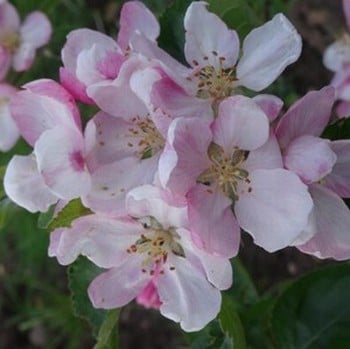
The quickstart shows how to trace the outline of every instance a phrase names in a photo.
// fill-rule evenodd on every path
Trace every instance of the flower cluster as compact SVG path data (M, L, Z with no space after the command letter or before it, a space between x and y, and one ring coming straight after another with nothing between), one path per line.
M8 106L10 100L17 88L7 83L3 82L7 75L11 67L17 72L22 72L28 70L32 65L35 58L36 50L44 45L49 41L51 34L51 24L45 15L38 11L33 12L28 15L21 24L18 12L14 6L5 0L0 2L0 126L2 131L0 139L0 151L7 151L12 148L20 136L15 124L11 117Z
M350 197L350 141L331 141L319 138L329 121L335 97L333 86L311 92L292 105L284 115L280 115L283 103L277 96L264 94L248 97L243 93L247 89L258 92L270 85L301 53L301 38L284 15L278 14L270 21L250 32L240 46L238 35L219 18L208 11L206 2L192 2L184 16L186 65L181 64L158 46L159 24L151 12L139 1L130 1L122 7L118 40L89 29L79 29L70 33L62 50L61 84L44 79L26 84L11 100L10 110L22 137L34 148L31 155L13 157L7 168L4 183L7 195L19 205L32 212L46 212L51 205L57 204L57 210L73 198L79 198L91 213L74 220L70 226L52 231L49 253L65 266L82 254L106 271L93 280L87 292L96 308L119 308L134 299L147 307L157 308L165 316L179 323L185 331L194 331L203 327L218 314L221 301L220 291L229 288L232 282L231 258L239 251L241 229L250 234L258 245L271 252L290 246L323 258L345 259L350 257L350 213L340 197ZM83 126L75 100L98 107L99 111Z

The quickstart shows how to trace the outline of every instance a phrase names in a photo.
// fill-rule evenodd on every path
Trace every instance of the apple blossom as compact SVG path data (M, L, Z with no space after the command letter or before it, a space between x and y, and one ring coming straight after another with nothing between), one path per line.
M50 22L44 13L38 11L32 12L25 18L21 25L20 19L16 9L13 5L7 2L0 3L0 4L0 81L4 78L11 66L17 71L21 72L29 69L35 58L36 50L49 42L52 30Z
M167 192L152 186L146 185L134 189L127 195L126 204L129 216L121 217L106 216L101 214L88 215L73 221L71 228L60 228L52 232L49 254L56 257L60 263L65 265L71 263L80 255L84 255L97 265L108 270L95 278L90 285L88 291L90 299L95 307L107 309L121 307L135 298L141 303L158 308L163 315L177 322L187 331L195 331L202 328L217 315L220 309L221 296L219 290L226 289L232 284L231 265L227 259L210 255L199 249L192 242L188 228L186 207Z

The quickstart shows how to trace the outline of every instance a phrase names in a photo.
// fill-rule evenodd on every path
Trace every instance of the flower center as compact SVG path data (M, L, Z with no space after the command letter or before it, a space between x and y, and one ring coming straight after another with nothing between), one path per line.
M13 53L17 50L20 45L20 37L18 33L14 32L9 32L2 35L1 34L0 41L1 45L12 53Z
M213 143L209 146L208 155L212 163L211 167L200 174L197 180L200 183L207 185L217 184L223 193L233 201L237 201L239 197L237 189L239 181L244 181L245 183L250 184L249 175L248 171L241 167L249 154L245 151L235 148L230 156L225 155L224 151L218 144ZM248 192L251 192L252 188L248 186Z
M165 140L156 127L153 121L149 117L141 118L138 116L132 119L134 127L129 128L129 132L128 137L137 138L137 143L138 149L136 153L139 158L142 159L148 158L153 156L164 148ZM129 142L128 144L131 148L134 146L133 142Z
M223 66L224 61L226 60L225 57L218 57L218 54L215 50L211 53L217 58L218 62L218 67L215 67L209 64L201 68L198 68L194 74L194 76L197 80L197 97L205 99L210 98L216 100L220 100L231 95L234 90L234 82L237 80L234 74L235 70L235 67L224 69ZM194 67L199 65L197 61L193 61ZM205 60L209 60L208 55L202 58Z
M142 272L146 273L148 271L151 276L155 275L157 273L164 274L164 267L167 262L169 253L182 257L185 257L184 250L178 241L180 237L173 228L164 229L158 221L152 217L148 217L140 223L143 223L144 230L137 241L127 249L128 254L135 253L144 254L145 256L142 265ZM175 266L169 266L169 270L175 270Z

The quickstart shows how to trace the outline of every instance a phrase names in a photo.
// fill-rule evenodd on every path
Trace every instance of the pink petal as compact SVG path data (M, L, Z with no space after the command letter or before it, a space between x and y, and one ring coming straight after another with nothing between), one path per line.
M54 230L52 234L53 238L51 243L56 248L50 248L51 253L51 257L55 256L60 264L67 265L75 261L79 255L85 256L98 266L104 268L110 268L123 263L129 256L127 250L138 238L141 228L140 224L130 220L110 218L100 215L95 214L81 217L73 221L70 228L59 229L59 237L57 237Z
M273 133L270 131L270 136L266 143L265 143L260 147L252 151L250 151L248 157L244 163L244 168L250 172L257 169L266 169L283 168L283 164L281 152L277 141Z
M236 201L234 209L239 225L253 237L256 244L262 247L268 251L273 252L289 245L293 242L306 226L308 220L308 216L312 208L312 201L306 187L294 173L283 169L271 169L269 170L255 170L249 174L250 184L251 191L246 186L241 185L238 190L239 199Z
M222 68L226 69L234 66L237 60L239 52L239 39L237 33L233 30L228 29L225 23L217 16L207 10L208 3L201 2L193 2L187 9L184 20L185 33L185 56L188 63L195 68L210 65L216 68Z
M325 67L334 72L336 72L342 69L344 64L350 62L350 47L348 43L350 38L348 33L344 33L342 37L327 47L323 55L323 63Z
M52 204L57 203L58 197L54 195L44 182L44 181L38 170L36 160L34 155L22 156L17 155L12 158L7 167L4 179L4 188L7 195L10 199L20 206L31 212L46 212Z
M13 60L12 64L15 71L20 72L22 72L28 70L32 65L34 61L35 57L35 47L34 49L32 45L26 43L22 43L24 44L21 44L19 48L18 48L13 56Z
M314 255L319 258L333 258L339 260L345 260L350 258L350 235L349 231L350 221L350 212L348 208L340 197L326 188L316 184L310 186L310 190L314 203L314 209L311 218L311 223L309 227L314 233L314 237L310 239L306 244L297 247L303 252Z
M336 113L339 118L348 117L350 116L350 102L341 102L337 105L336 109Z
M188 226L187 209L181 202L174 201L174 197L168 195L165 190L156 187L151 185L143 185L131 190L126 197L126 207L129 215L133 217L153 217L166 229L170 227L184 227Z
M134 299L144 288L150 280L150 276L146 273L142 273L142 257L133 255L134 256L128 258L123 264L119 266L101 274L92 281L88 289L89 297L94 307L106 309L118 308L125 305Z
M325 186L333 191L342 197L349 198L350 196L350 140L341 140L337 141L334 141L330 143L331 150L337 155L337 160L334 166L332 171L325 179Z
M0 31L3 33L9 32L16 33L19 29L20 23L20 19L17 11L15 7L11 4L7 2L3 2L0 6Z
M294 27L286 17L281 13L274 16L272 20L253 30L247 35L243 43L243 54L237 66L237 77L240 81L240 84L255 91L259 91L270 85L283 71L288 65L296 61L300 56L302 44L300 36Z
M161 304L162 304L159 298L159 294L153 281L152 279L136 298L136 302L141 305L142 305L147 308L153 308L158 310L159 309Z
M11 66L12 57L11 57L10 53L6 49L1 46L0 47L0 81L2 81L6 76Z
M84 205L91 208L95 211L111 213L126 214L125 197L128 191L140 185L153 182L156 170L157 158L152 158L143 160L133 157L127 157L109 164L98 167L92 174L92 182L90 191L83 198Z
M59 71L60 77L60 81L63 87L76 99L86 104L90 104L91 105L95 104L95 103L91 98L87 96L86 91L86 85L81 82L76 78L74 74L67 69L61 67Z
M330 143L326 140L307 135L294 139L289 145L284 154L284 163L286 168L299 175L306 185L320 180L332 171L333 166L337 160L336 154L331 150Z
M198 184L187 194L188 202L188 212L192 237L196 245L200 248L209 253L223 257L231 258L237 254L239 248L240 236L240 230L236 220L233 215L231 208L231 201L223 194L214 188Z
M210 166L210 161L207 155L207 151L212 137L208 121L195 117L193 118L178 118L173 121L169 128L167 143L163 152L160 157L159 164L159 178L162 186L167 188L181 195L185 195L190 188L194 185L198 176L206 169Z
M278 116L282 109L283 105L283 101L279 98L277 96L266 94L261 94L254 97L253 98L256 104L260 105L259 106L264 112L268 118L270 122L273 122Z
M21 26L20 32L21 38L22 43L30 44L34 49L36 49L48 43L52 33L52 29L50 21L44 13L37 11L30 13L25 19Z
M344 66L339 70L335 73L332 79L331 84L336 90L336 98L338 99L345 100L349 100L350 98L350 66L349 64ZM350 61L350 56L349 59Z
M140 32L144 35L150 40L155 41L159 35L160 31L160 28L157 20L153 14L142 2L138 1L129 1L123 5L120 15L118 39L117 41L120 46L125 51L129 45L129 42L132 36L136 32Z
M89 191L91 183L90 175L86 169L84 157L83 141L82 136L77 130L59 126L55 127L55 128L45 131L36 142L34 147L34 151L37 158L39 172L41 173L48 187L61 198L69 200L85 194Z
M344 15L346 19L346 22L349 29L350 27L350 1L348 0L342 0L343 10Z
M182 329L188 332L193 331L197 331L201 329L208 323L216 317L220 309L221 299L221 293L208 282L204 274L192 265L184 258L174 258L175 270L163 273L156 281L156 284L161 302L160 311L162 315L176 322L179 322Z
M328 86L318 91L311 91L293 104L279 122L276 128L276 135L282 149L286 148L291 141L296 138L305 135L320 136L329 121L334 101L334 88L329 86Z
M118 51L119 48L116 42L110 37L102 33L93 30L87 29L78 29L70 32L67 37L67 40L62 50L62 60L65 68L74 74L76 70L77 66L77 59L81 52L90 48L95 44L103 47L107 51Z
M219 106L218 116L213 123L212 127L214 138L214 142L219 145L230 155L235 147L245 150L252 150L257 148L264 144L267 141L269 133L269 123L267 117L259 106L250 98L242 96L234 96L225 99Z

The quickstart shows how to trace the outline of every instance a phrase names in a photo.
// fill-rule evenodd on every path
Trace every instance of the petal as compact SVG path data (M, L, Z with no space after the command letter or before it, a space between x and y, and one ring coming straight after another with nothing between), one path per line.
M90 175L86 169L84 157L84 145L82 136L76 129L69 129L65 127L58 126L54 128L46 131L39 138L34 147L34 152L37 159L39 172L41 173L47 186L60 198L69 200L85 194L90 190L91 180Z
M142 2L138 1L129 1L123 5L120 15L118 38L117 41L120 46L125 51L129 45L129 42L132 36L136 32L140 32L147 37L150 41L156 41L157 37L158 37L160 32L160 28L157 20L153 14Z
M326 140L307 135L294 139L289 145L284 154L284 163L286 168L299 175L305 184L309 184L320 180L332 171L333 166L337 160L337 156L331 149L329 142Z
M95 308L109 309L122 307L134 299L142 291L149 281L150 277L149 275L141 272L142 266L141 268L142 261L141 256L134 256L128 258L123 264L99 275L92 281L88 289L89 298Z
M331 150L337 155L337 160L335 164L331 173L325 178L325 186L333 191L342 197L349 198L350 196L350 140L341 140L337 141L334 141L330 143Z
M328 86L318 91L311 91L293 104L279 122L275 131L276 135L282 149L286 148L291 141L296 138L305 135L311 135L319 137L329 121L334 101L334 88L329 86Z
M197 2L193 2L187 9L184 20L185 33L185 56L187 61L192 67L196 68L197 66L202 67L210 65L216 68L222 68L226 69L234 66L237 60L239 51L239 39L237 33L233 30L228 29L225 23L217 16L207 10L208 4L202 1Z
M237 77L240 81L240 84L255 91L259 91L270 85L283 71L288 65L296 61L300 56L302 44L300 36L294 27L286 17L281 13L274 16L272 20L253 30L247 35L243 43L243 54L237 66Z
M94 44L98 44L99 46L103 46L106 50L115 51L119 50L117 43L110 37L100 32L84 28L71 31L67 36L67 40L61 52L62 56L62 60L65 68L75 74L77 59L81 52L92 47Z
M152 279L136 298L136 302L141 305L142 305L147 308L153 308L159 310L161 303L160 299L159 298L158 292L154 283Z
M84 205L96 211L101 212L125 214L126 210L125 203L125 195L132 189L140 185L148 183L152 183L155 175L157 160L157 158L146 159L141 161L137 158L133 157L127 157L109 164L98 167L92 174L92 182L90 191L83 199Z
M10 150L15 144L19 138L20 135L16 125L11 115L9 110L8 101L1 101L1 99L7 97L2 97L1 91L0 89L0 129L2 133L0 140L0 151L4 152ZM0 88L1 89L1 84Z
M250 172L256 169L266 169L283 168L283 164L281 152L276 138L272 132L270 132L270 136L266 143L265 143L260 147L252 151L250 151L247 160L244 162L243 167Z
M52 33L52 29L50 21L44 13L38 11L34 11L29 14L25 19L21 26L20 32L21 34L21 40L27 44L31 45L35 49L36 49L48 43Z
M284 104L282 100L276 96L267 94L261 94L252 98L259 106L264 112L268 118L270 122L273 122L278 116L282 109L283 105Z
M179 322L182 329L188 332L193 331L197 331L204 327L207 323L214 319L220 310L221 298L221 293L208 282L204 274L193 266L185 258L174 258L175 270L163 273L156 281L156 284L161 302L160 311L162 315L176 322Z
M342 0L343 10L344 15L346 19L346 22L349 29L350 27L350 4L349 0Z
M219 145L230 155L235 147L245 150L252 150L257 148L264 144L267 141L269 133L269 123L267 117L259 106L250 98L242 96L235 96L225 99L219 106L218 116L213 123L212 127L214 138L214 142Z
M170 227L184 227L188 225L187 212L187 208L180 202L175 201L173 197L168 195L165 190L149 185L143 185L129 192L126 198L126 205L129 215L140 218L145 217L153 217L166 229Z
M17 11L15 7L11 4L7 2L5 2L0 5L0 30L2 33L5 32L17 32L19 28L20 24L20 19Z
M345 100L349 100L350 98L350 65L345 65L339 70L335 73L332 79L331 84L336 90L336 98L338 99Z
M350 116L350 102L341 102L337 105L336 109L336 113L339 118L348 117Z
M311 185L310 190L314 203L314 209L312 213L313 217L313 225L311 228L315 234L308 242L298 247L302 252L314 255L319 258L333 258L339 260L345 260L350 258L350 234L349 230L350 222L350 211L341 198L333 192L319 185Z
M34 61L35 57L35 50L31 45L23 42L13 56L13 60L12 64L15 71L20 72L22 72L28 70L32 65Z
M20 206L31 212L46 212L52 204L57 203L58 197L54 195L44 182L44 181L38 170L36 160L34 155L24 156L17 156L17 155L12 158L7 167L4 179L4 188L7 195L10 199Z
M273 252L289 245L293 242L306 226L309 214L312 208L312 200L308 192L306 187L294 173L283 169L274 169L270 170L255 170L249 174L251 191L241 185L238 190L240 198L236 201L234 209L239 225L253 237L256 244L262 247L268 251Z
M127 250L137 239L142 228L140 224L131 220L110 218L100 215L95 214L81 217L73 221L70 228L59 228L59 233L52 232L52 239L50 245L51 257L55 256L60 264L67 265L75 261L79 255L85 256L99 267L108 268L122 264L129 256Z
M208 121L196 117L192 118L178 118L173 121L169 127L167 143L163 152L160 157L159 164L159 177L161 185L181 195L185 195L190 188L194 185L198 176L206 169L210 166L210 161L207 155L207 151L212 137Z
M90 104L91 105L95 104L95 103L91 98L87 96L86 91L86 85L79 81L74 74L67 69L61 67L59 71L60 77L60 81L63 87L76 99L86 104Z
M344 63L349 62L350 56L350 47L349 42L350 38L348 34L344 33L342 37L327 47L323 55L323 63L330 71L336 72L342 69Z
M11 66L12 60L11 54L4 48L1 45L0 48L0 81L2 81L6 76Z
M204 185L198 184L187 194L188 202L188 213L192 238L196 245L200 248L209 253L223 257L231 258L237 254L239 248L240 238L240 229L234 216L231 209L231 201L219 191Z

